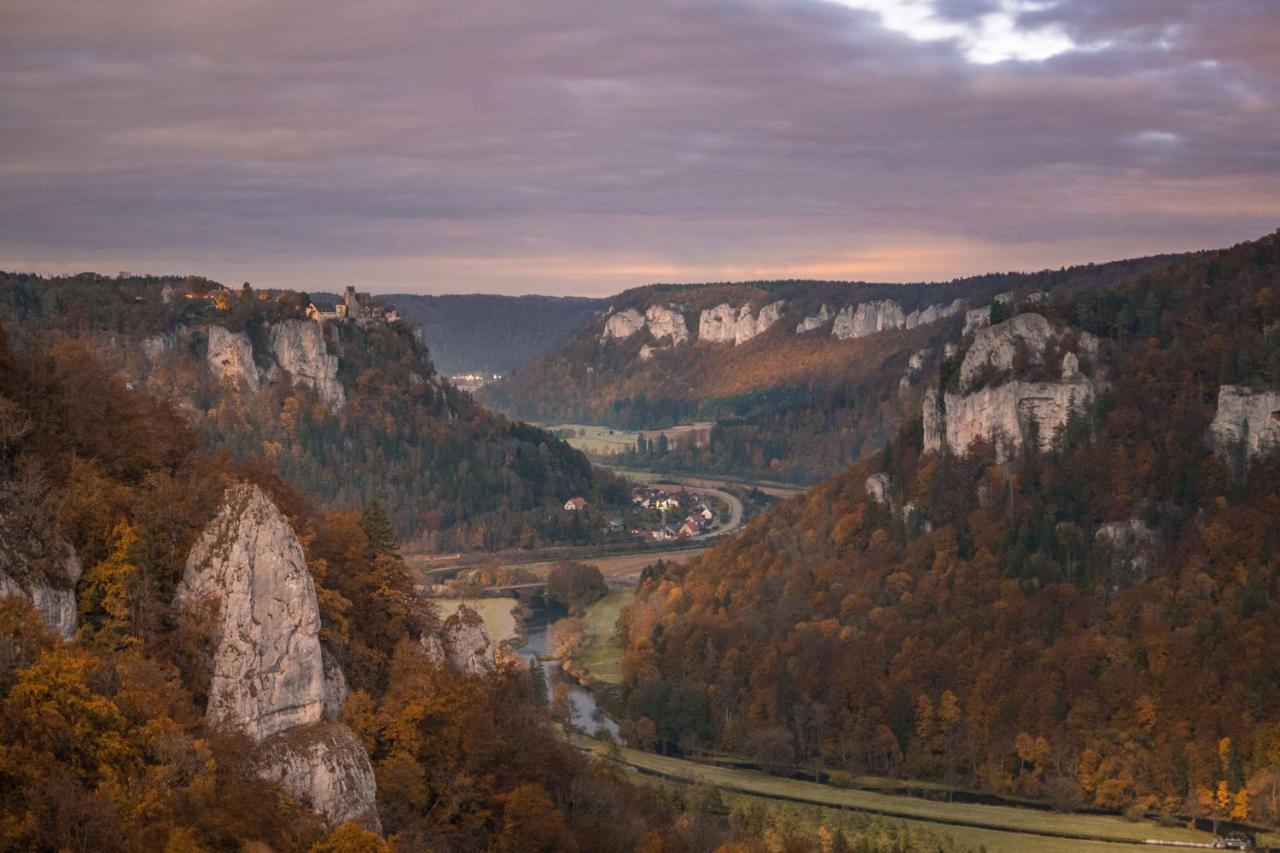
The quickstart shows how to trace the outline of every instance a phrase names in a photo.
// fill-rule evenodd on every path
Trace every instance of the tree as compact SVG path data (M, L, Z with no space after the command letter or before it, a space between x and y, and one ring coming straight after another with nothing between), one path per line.
M383 506L376 497L369 500L361 516L360 525L367 539L370 550L376 555L394 555L398 553L397 543L393 526Z

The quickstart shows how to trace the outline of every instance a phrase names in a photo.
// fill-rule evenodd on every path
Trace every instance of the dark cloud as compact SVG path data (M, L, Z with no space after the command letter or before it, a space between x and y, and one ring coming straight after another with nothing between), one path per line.
M911 279L1213 245L1264 233L1280 220L1279 8L1257 0L1081 0L1053 3L1004 0L901 0L969 33L987 16L1006 13L1018 32L1061 32L1079 47L1037 62L976 63L966 40L886 27L875 3L798 0L616 4L565 2L470 4L373 0L363 3L212 1L199 3L9 0L0 25L0 267L200 271L226 279L319 288L354 279L376 288L607 291L650 280L797 274Z

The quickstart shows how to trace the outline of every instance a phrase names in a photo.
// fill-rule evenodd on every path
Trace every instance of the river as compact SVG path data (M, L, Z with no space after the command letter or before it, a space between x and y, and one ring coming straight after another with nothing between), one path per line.
M549 657L548 623L541 613L529 620L527 627L528 640L517 651L526 662L535 659L540 661L546 681L549 697L554 696L556 685L561 682L567 687L570 706L570 724L590 736L599 737L605 730L616 738L621 734L616 722L604 715L592 693L563 671L559 660Z

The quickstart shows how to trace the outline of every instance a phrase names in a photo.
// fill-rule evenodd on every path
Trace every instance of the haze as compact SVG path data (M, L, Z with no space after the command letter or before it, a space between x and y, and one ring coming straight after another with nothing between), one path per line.
M351 3L214 0L199 3L8 0L0 21L0 268L55 273L85 270L204 274L228 282L319 290L353 283L374 291L606 294L649 281L807 277L907 281L1007 269L1025 269L1226 244L1269 232L1280 222L1280 5L1262 0L1072 0L727 0L723 2Z

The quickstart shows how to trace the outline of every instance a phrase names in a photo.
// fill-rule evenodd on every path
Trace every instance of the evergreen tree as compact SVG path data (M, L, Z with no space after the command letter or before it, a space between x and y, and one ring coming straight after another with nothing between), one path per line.
M395 533L388 516L382 504L376 498L372 498L365 507L361 517L361 527L367 538L371 551L377 555L396 555L398 551Z

